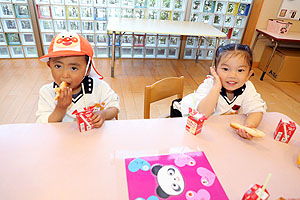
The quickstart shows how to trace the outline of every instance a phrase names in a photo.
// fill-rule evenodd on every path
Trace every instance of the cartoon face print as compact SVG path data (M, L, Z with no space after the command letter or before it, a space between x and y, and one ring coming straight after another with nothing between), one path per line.
M137 172L140 169L144 171L146 171L150 170L150 166L151 167L149 163L146 161L142 159L138 158L137 158L133 160L129 163L128 167L129 171L133 172Z
M80 43L80 39L78 35L75 33L71 33L63 32L59 34L55 39L54 45L60 48L67 47L73 47L79 44Z
M187 192L186 193L186 199L189 200L210 200L210 194L207 190L203 189L199 189L197 193L191 190Z
M197 163L196 162L191 156L183 154L181 154L177 156L174 161L175 165L179 166L180 167L184 167L186 165L193 166Z
M167 198L172 195L175 196L180 195L183 191L185 186L183 177L180 172L175 166L169 165L164 166L157 164L158 165L153 165L151 170L154 175L157 176L157 181L159 186L157 187L156 192L159 197L163 198Z
M146 199L149 200L159 200L158 197L154 196L150 196ZM144 198L138 197L140 198L136 198L135 200L146 200Z
M216 175L212 172L206 168L200 167L198 169L197 167L197 172L200 177L201 175L201 183L205 186L209 187L209 186L213 185L214 181L215 181Z

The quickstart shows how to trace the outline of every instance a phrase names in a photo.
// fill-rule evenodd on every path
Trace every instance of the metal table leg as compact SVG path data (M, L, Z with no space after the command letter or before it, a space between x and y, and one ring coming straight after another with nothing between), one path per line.
M198 48L197 49L195 62L197 63L198 61L198 57L200 53L200 49L202 38L204 36L200 36L198 42Z
M114 30L113 33L112 38L113 36L112 41L112 52L111 67L111 77L114 77L114 71L115 57L115 43L116 33Z
M215 52L214 52L212 61L211 66L214 66L215 56L216 53L215 53L218 47L219 47L220 39L218 36L216 39L216 43Z
M276 40L275 42L275 47L274 45L273 50L271 54L265 67L261 76L260 80L263 81L263 79L265 75L271 61L273 56L274 56L274 54L278 46L278 42Z
M259 37L261 33L259 32L258 32L252 45L251 49L252 53L255 47Z

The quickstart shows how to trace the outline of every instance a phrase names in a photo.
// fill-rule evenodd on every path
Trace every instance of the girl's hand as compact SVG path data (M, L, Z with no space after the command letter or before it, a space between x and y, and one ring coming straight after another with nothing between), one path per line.
M252 136L248 133L244 130L246 129L241 129L241 128L237 130L238 134L242 137L246 139L251 139L254 137ZM253 125L246 123L243 125L250 128L255 128Z
M241 137L245 139L251 139L254 137L252 136L245 131L245 129L238 129L237 132L239 135Z
M99 111L95 111L97 112L94 112L92 117L91 118L91 122L95 128L100 128L103 124L105 120L105 116L103 112Z
M72 89L68 87L66 87L62 89L59 98L58 96L57 107L58 107L62 109L67 109L68 107L72 102Z
M210 67L210 70L211 74L214 78L214 86L220 89L221 91L222 87L222 84L220 79L217 73L216 72L214 67Z

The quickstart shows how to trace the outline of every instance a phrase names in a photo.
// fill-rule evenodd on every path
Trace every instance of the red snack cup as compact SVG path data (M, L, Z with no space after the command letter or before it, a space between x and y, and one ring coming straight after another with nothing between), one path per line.
M296 124L294 123L296 122L283 120L281 119L273 135L274 135L274 139L285 143L288 143L293 135L296 129ZM286 137L287 135L287 139Z
M87 131L94 128L92 123L91 122L91 117L93 116L94 106L90 106L92 107L84 108L84 111L79 112L76 110L71 114L75 114L77 119L78 125L80 132L82 132Z
M257 184L253 185L250 189L249 188L242 198L242 200L257 200L261 191L263 186ZM269 192L265 189L262 195L261 194L260 200L267 200L270 196Z
M189 107L189 112L186 126L186 130L191 133L195 135L201 133L202 127L205 119L206 121L207 119L204 114L200 113L194 109L190 108Z

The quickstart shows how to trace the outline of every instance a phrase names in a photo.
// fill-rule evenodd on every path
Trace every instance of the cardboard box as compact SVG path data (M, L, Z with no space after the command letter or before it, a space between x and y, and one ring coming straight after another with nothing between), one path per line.
M261 185L256 184L252 186L251 187L247 192L246 192L242 198L242 200L257 200L261 191L263 186ZM269 192L265 189L260 199L263 200L267 200L270 196Z
M186 130L191 133L195 135L201 133L202 127L204 122L207 118L206 117L204 114L200 113L195 110L191 108L189 108L189 112L186 126Z
M274 19L270 19L268 20L267 31L269 31L273 33L280 34L284 35L287 34L292 25L292 23L290 22L285 22L282 20Z
M296 129L296 125L295 122L291 121L282 120L282 118L279 122L277 127L273 135L274 135L274 139L285 143L288 143L293 135Z
M91 122L91 117L93 116L94 106L90 106L92 107L84 108L84 111L79 112L76 110L71 114L76 115L77 120L78 124L78 125L80 132L82 132L90 130L94 128L93 124Z
M266 72L270 77L277 81L279 81L300 82L300 68L299 64L300 62L300 49L288 48L277 48L272 59L270 64ZM263 71L265 67L270 56L272 51L272 47L266 47L263 54L260 62L259 67Z

